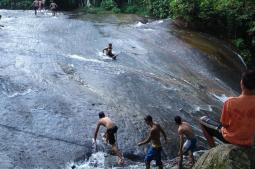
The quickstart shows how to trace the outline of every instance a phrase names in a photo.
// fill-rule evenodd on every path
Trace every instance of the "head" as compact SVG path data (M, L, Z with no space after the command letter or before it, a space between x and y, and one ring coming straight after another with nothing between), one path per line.
M105 116L104 112L99 112L99 117L100 119L105 117Z
M243 72L240 84L241 84L241 89L244 90L251 90L251 91L255 89L255 70L248 70L244 72Z
M108 46L111 47L112 47L112 43L109 43Z
M149 115L147 115L144 119L146 124L149 125L153 123L153 120L151 116Z
M175 118L175 122L178 126L179 125L182 123L182 120L180 116L175 116L174 120Z

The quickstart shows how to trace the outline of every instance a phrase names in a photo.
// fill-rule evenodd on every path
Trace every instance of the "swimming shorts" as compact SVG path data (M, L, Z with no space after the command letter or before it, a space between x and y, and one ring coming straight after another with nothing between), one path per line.
M197 141L196 138L191 138L193 139L187 139L184 144L183 147L183 153L188 153L186 152L190 151L194 152L195 150Z
M221 141L225 143L227 143L229 142L225 140L221 132L220 133L221 126L222 128L221 124L216 122L212 120L208 117L206 116L204 116L200 118L200 123L211 136L215 137Z
M161 155L162 148L160 147L158 148L150 147L147 152L146 156L145 157L145 161L146 163L150 163L152 160L156 160L156 166L162 166Z
M107 129L106 134L107 132L109 143L112 145L114 145L116 141L115 139L115 135L113 134L117 133L118 127L116 126L112 127L114 128Z

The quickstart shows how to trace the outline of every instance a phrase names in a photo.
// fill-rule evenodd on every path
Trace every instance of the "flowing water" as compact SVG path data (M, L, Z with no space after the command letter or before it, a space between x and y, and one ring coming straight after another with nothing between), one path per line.
M208 35L187 31L182 31L174 28L171 20L152 21L143 25L143 19L133 15L79 15L70 13L66 14L59 13L56 17L52 17L50 13L44 12L35 17L32 11L16 11L0 10L2 17L0 31L0 116L0 168L11 169L68 169L74 165L78 168L118 168L115 157L110 155L108 146L104 145L100 136L97 149L93 146L91 141L98 117L98 112L103 111L115 121L119 128L118 133L118 145L126 158L125 168L141 168L143 159L147 146L138 147L137 143L146 137L148 129L143 120L145 115L150 114L165 130L170 140L168 144L164 144L163 159L169 160L176 156L178 135L176 133L177 128L173 120L175 115L181 115L184 119L192 124L199 139L199 149L205 148L204 141L196 119L203 115L210 115L215 119L219 119L221 106L226 98L238 94L240 73L244 66L233 50L225 43ZM113 43L113 51L119 55L115 62L102 54L102 50L109 42ZM100 133L104 132L103 128Z

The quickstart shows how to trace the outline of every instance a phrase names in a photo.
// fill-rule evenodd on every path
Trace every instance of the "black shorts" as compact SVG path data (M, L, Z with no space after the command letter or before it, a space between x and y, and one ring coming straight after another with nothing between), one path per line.
M107 132L108 139L110 144L113 145L114 145L116 141L115 138L115 133L117 133L118 127L116 126L112 127L114 128L107 129L106 134Z
M229 142L225 140L221 132L220 133L221 126L222 128L221 124L212 120L206 116L204 116L200 118L200 124L204 127L208 134L214 137L215 137L221 141L225 143L227 143Z

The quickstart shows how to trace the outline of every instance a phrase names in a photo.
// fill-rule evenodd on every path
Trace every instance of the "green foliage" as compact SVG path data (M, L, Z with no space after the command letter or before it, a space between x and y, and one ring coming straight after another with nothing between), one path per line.
M115 13L120 13L121 11L122 10L117 7L115 7L111 10Z
M168 0L155 0L151 3L151 7L150 11L153 17L154 16L158 18L165 18L169 16L169 9L170 11Z
M138 11L137 6L128 6L122 10L124 11L122 12L129 13L136 13Z
M101 4L102 5L100 6L106 10L111 10L118 7L117 6L117 5L115 1L113 0L102 0Z
M186 21L190 21L192 20L194 16L193 14L195 9L195 5L194 1L190 0L170 0L170 6L171 12L170 12L173 17L176 18L180 18L178 17L185 19Z

